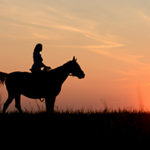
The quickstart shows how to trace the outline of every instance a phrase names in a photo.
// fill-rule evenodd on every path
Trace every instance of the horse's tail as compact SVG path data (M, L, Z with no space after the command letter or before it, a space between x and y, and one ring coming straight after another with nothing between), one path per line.
M0 83L3 84L4 84L5 81L8 75L7 73L1 72L0 73Z

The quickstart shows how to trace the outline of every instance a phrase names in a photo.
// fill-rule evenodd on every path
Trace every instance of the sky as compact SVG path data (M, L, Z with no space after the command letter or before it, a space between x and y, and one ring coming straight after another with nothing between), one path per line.
M0 0L0 71L9 73L15 71L28 71L32 65L33 61L32 58L34 46L38 43L43 43L43 48L42 55L45 64L55 68L63 64L72 59L75 55L81 67L87 76L84 79L80 80L74 77L69 77L63 85L61 93L57 96L55 109L72 110L72 109L95 110L102 110L106 108L113 109L139 109L150 110L150 8L150 0L127 0L123 1L117 0L47 0ZM22 96L22 106L24 110L29 110L44 109L44 103L41 103L37 100L32 100ZM1 87L1 97L3 103L7 97L7 93L5 87ZM11 110L14 107L12 103Z

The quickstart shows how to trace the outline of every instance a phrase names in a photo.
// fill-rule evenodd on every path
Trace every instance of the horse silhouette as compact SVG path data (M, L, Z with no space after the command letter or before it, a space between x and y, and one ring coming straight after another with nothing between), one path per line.
M46 110L49 114L50 113L54 112L54 105L56 97L60 92L61 90L62 85L69 75L79 77L77 78L81 79L85 77L84 73L77 62L77 60L73 56L73 60L69 61L61 66L58 67L45 72L36 73L24 72L12 72L8 74L9 73L0 72L0 81L2 84L5 83L8 94L8 98L4 104L3 109L3 113L5 113L7 109L11 102L15 99L15 106L18 110L18 111L22 113L22 111L20 103L20 96L23 95L27 97L35 99L39 99L44 98L45 100Z

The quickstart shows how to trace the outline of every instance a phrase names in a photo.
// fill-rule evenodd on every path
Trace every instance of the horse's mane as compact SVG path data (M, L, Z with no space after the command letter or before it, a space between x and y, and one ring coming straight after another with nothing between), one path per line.
M48 70L47 72L50 72L48 73L55 71L56 71L60 69L69 65L72 61L69 61L65 63L60 66L57 67L53 69Z

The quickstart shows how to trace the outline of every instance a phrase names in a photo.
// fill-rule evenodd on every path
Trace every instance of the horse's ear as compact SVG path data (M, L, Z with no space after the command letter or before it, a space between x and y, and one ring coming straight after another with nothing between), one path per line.
M76 56L73 56L73 61L77 61L78 60L74 57Z

